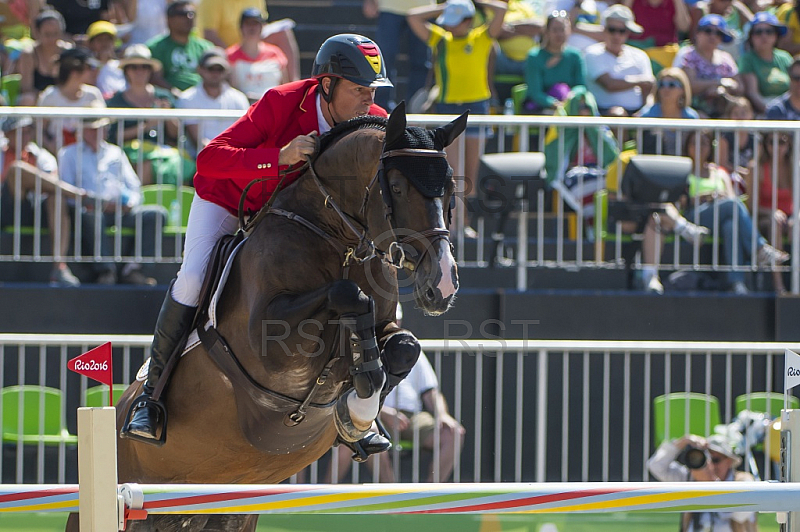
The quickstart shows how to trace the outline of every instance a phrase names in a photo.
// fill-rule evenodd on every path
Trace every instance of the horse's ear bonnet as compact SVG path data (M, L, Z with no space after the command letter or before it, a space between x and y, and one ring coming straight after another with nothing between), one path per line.
M443 197L448 183L454 173L444 157L431 157L397 156L384 159L384 166L386 170L397 169L410 181L420 193L429 198ZM418 127L405 127L405 105L402 101L391 114L387 128L384 152L405 148L434 150L441 151L445 146L437 141L438 128L437 133ZM453 125L449 124L446 128Z
M469 111L466 111L452 122L443 126L436 128L433 133L436 140L439 145L438 149L442 149L452 143L466 128Z

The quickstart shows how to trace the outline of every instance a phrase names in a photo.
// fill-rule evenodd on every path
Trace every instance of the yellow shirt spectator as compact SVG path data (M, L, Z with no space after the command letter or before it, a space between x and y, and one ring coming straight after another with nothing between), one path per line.
M262 17L266 20L268 15L265 0L200 0L197 5L196 16L196 26L199 36L206 38L204 34L206 30L214 30L224 43L225 49L239 42L240 38L240 17L243 11L248 8L258 8L262 13Z
M790 38L793 45L800 47L800 21L795 11L794 2L788 2L781 5L775 12L777 19L788 28L788 37ZM793 53L792 49L787 51ZM779 42L779 48L782 43Z
M455 38L452 33L431 23L428 45L437 51L436 61L434 65L436 81L440 88L439 103L466 103L487 100L491 95L488 80L488 60L494 41L488 34L488 26L484 25L473 29L464 38Z
M509 38L501 39L498 42L503 53L510 59L514 61L525 61L529 52L535 45L533 37L522 35L518 35ZM504 19L504 23L512 26L518 23L534 21L537 17L536 13L530 5L522 0L508 0L508 7Z

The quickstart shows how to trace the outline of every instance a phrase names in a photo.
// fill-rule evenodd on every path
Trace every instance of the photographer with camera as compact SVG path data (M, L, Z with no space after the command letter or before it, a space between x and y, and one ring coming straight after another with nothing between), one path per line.
M725 436L717 434L705 438L691 434L675 440L665 440L647 462L648 470L657 480L667 482L696 481L704 482L715 481L753 481L753 475L742 471L736 471L736 467L741 463L741 458L734 452L731 444ZM756 516L754 512L698 512L682 514L680 532L757 532Z

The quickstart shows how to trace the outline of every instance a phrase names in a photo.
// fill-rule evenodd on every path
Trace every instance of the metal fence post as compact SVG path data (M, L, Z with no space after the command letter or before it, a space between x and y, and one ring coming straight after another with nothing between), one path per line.
M781 441L780 454L781 482L800 482L800 462L797 458L800 454L800 410L794 409L790 410L782 410L781 417ZM788 517L781 525L781 532L800 532L800 512L788 512ZM778 517L780 523L780 513Z

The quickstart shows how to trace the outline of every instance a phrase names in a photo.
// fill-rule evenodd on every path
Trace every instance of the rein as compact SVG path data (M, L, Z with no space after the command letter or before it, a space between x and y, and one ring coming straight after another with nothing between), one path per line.
M287 168L278 172L280 179L270 198L262 208L246 222L244 219L244 205L249 191L252 186L258 183L275 179L273 178L257 178L248 183L241 193L238 208L239 230L241 232L248 233L269 211L274 201L282 187L287 175L303 171L311 167L311 158L306 158L304 162L296 168ZM319 147L319 142L318 137L314 137L316 140L315 155L318 151Z
M438 150L414 148L404 148L386 151L381 154L378 170L367 187L360 211L364 213L369 200L369 195L376 182L379 182L386 218L389 222L392 240L387 251L378 250L369 235L369 228L357 222L356 218L344 212L320 180L311 162L319 152L319 137L314 156L308 158L298 168L289 168L279 171L280 180L267 203L245 223L244 205L250 188L254 185L275 178L258 178L251 181L241 193L238 209L239 231L247 234L266 214L276 214L296 222L308 228L339 250L338 239L330 235L310 221L294 213L280 209L273 209L272 205L282 187L287 175L305 170L309 171L313 180L324 199L324 206L333 209L358 242L355 246L345 246L343 266L346 272L351 262L361 264L378 256L389 266L414 272L428 251L428 249L420 256L412 259L407 251L412 242L433 238L431 243L443 238L452 246L449 229L441 228L434 228L399 238L390 189L384 164L385 160L394 157L413 157L446 158L446 152Z

